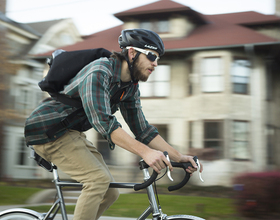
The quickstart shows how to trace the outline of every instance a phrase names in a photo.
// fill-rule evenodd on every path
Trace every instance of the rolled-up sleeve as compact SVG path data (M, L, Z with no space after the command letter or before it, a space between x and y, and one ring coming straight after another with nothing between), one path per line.
M100 68L99 70L95 70L90 74L80 83L79 90L79 94L82 100L83 106L84 109L89 121L95 130L101 134L109 143L111 148L115 146L111 139L111 133L116 129L122 125L117 121L115 116L111 114L110 100L109 85L109 76Z
M141 104L140 99L140 94L138 84L134 89L135 91L131 93L135 95L130 97L122 102L121 101L120 109L123 116L126 122L129 126L131 130L134 134L137 140L145 144L149 144L151 140L153 140L158 134L158 130L153 126L149 124L145 117L143 113Z

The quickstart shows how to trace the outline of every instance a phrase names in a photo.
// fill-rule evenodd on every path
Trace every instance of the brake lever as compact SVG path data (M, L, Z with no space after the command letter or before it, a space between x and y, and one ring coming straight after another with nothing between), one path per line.
M169 166L167 166L167 174L168 178L172 181L174 181L172 177L171 178L171 174ZM170 159L167 153L166 157L169 162L170 162Z
M168 178L172 181L174 181L172 177L171 178L171 174L169 166L167 166L167 174ZM168 154L165 150L164 155L165 155L167 160L170 162L170 159Z
M203 181L202 176L200 170L201 167L199 161L197 157L196 161L196 165L197 163L198 169L199 177L202 182L204 182L204 179Z

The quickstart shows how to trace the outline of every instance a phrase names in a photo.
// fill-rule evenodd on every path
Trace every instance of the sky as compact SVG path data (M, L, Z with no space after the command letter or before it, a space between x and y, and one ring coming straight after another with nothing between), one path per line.
M49 0L45 1L39 0L7 0L7 10L6 14L9 18L21 23L27 23L66 18L72 18L79 31L83 35L87 35L123 24L122 22L113 16L113 14L155 2L158 0ZM218 14L247 11L254 11L265 14L275 14L275 0L172 0L175 2L185 5L202 14Z

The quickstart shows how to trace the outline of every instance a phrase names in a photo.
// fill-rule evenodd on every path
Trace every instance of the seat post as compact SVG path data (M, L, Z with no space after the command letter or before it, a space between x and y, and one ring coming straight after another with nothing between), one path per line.
M62 186L58 184L60 181L57 169L57 168L52 162L53 170L53 175L54 179L53 180L56 188L57 194L58 197L61 210L62 219L67 220L68 220L66 211L65 204L62 192Z

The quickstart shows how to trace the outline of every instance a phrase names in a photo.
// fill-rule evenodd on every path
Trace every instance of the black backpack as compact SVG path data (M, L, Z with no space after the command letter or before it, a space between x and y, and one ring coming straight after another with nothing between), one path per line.
M41 80L38 84L42 91L46 91L56 100L63 103L77 108L77 110L72 113L65 118L58 124L50 128L46 133L47 136L52 139L58 131L67 128L72 120L80 113L84 111L82 107L82 103L80 98L73 98L64 94L60 93L72 78L76 76L79 71L85 66L91 62L102 57L110 58L111 52L103 48L98 48L96 49L83 50L75 51L71 51L57 50L53 52L52 56L48 61L50 68L47 74L42 81ZM120 101L120 97L125 90L125 88L121 88L111 97L110 104L115 104ZM83 121L79 126L75 128L80 131L85 131L92 127L88 121Z
M81 102L79 99L75 99L60 93L59 92L63 90L65 85L85 66L91 62L102 57L110 57L111 52L103 48L96 48L98 49L93 49L73 51L65 51L60 49L53 52L52 57L48 61L50 68L47 74L42 81L41 80L38 84L42 91L46 91L55 99L63 103L77 108L81 107Z

